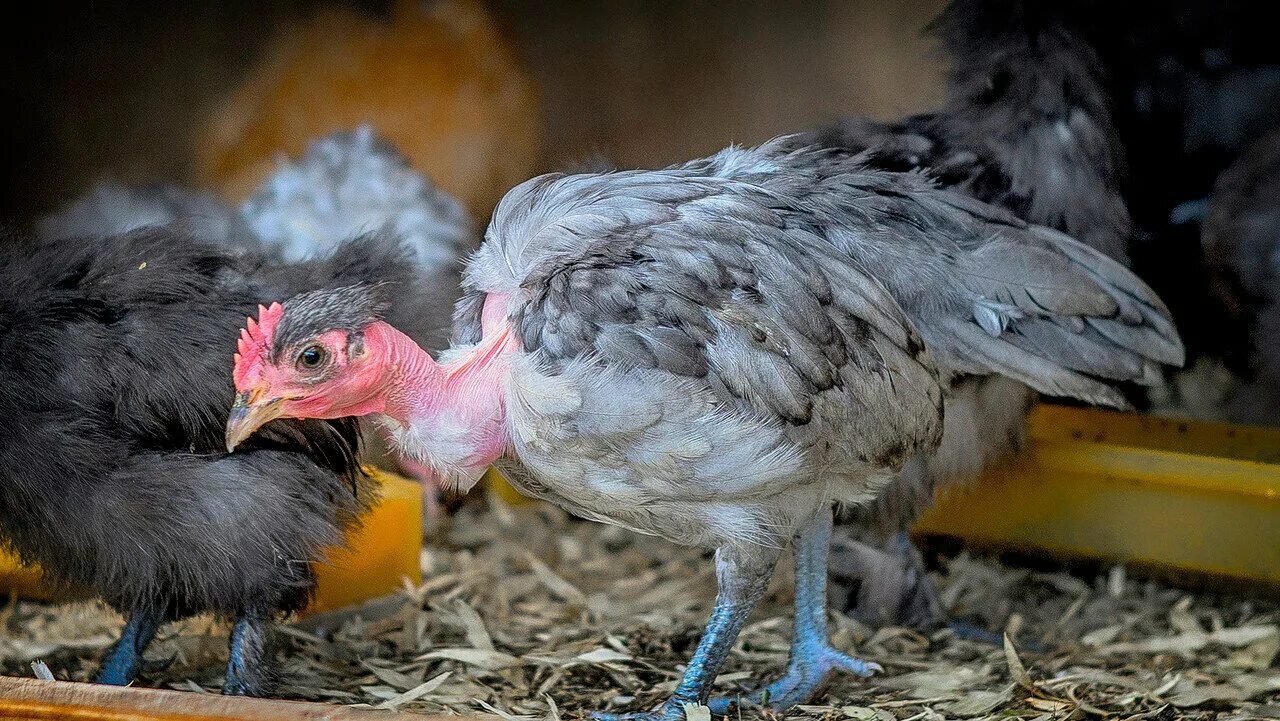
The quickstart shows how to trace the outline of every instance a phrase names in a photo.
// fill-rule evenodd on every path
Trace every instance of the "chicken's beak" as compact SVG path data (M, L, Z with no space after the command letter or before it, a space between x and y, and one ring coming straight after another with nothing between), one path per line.
M263 425L282 416L283 398L266 399L260 390L256 389L237 394L229 415L225 433L227 451L230 452Z

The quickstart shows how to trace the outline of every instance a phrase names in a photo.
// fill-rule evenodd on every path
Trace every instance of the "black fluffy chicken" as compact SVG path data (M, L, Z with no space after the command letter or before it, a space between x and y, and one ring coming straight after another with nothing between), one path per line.
M407 157L367 125L317 138L300 159L279 158L276 169L238 209L201 190L166 184L129 186L108 180L97 181L84 195L38 223L38 232L45 237L104 235L155 225L174 225L222 246L268 255L283 265L327 254L348 239L368 230L393 233L404 245L414 273L412 282L396 294L393 310L403 330L425 345L437 346L446 339L460 278L461 258L477 244L480 237L460 203L410 166ZM399 460L399 470L428 484L424 521L436 515L439 490L428 470L406 459ZM384 438L375 428L363 435L366 462L387 465Z
M1061 230L1124 262L1131 221L1119 188L1118 170L1124 160L1113 123L1105 70L1090 39L1089 14L1071 5L1020 0L954 0L932 26L952 61L946 101L938 110L889 123L854 117L797 138L797 145L813 143L862 154L869 166L884 170L924 172L939 185L1010 210L1025 221ZM919 555L903 533L931 503L938 487L975 479L985 467L1021 446L1033 393L1026 385L1005 376L961 377L948 391L942 444L934 453L911 458L888 489L871 505L851 511L851 522L837 530L832 567L839 585L849 589L848 609L867 621L929 626L943 615ZM1090 364L1087 353L1066 363Z
M1232 422L1275 425L1280 407L1280 126L1245 149L1238 160L1220 176L1211 195L1203 225L1203 243L1213 282L1214 295L1232 318L1238 318L1248 331L1243 334L1248 351L1246 368L1225 395L1219 413Z
M1251 301L1222 283L1223 264L1264 267L1265 257L1219 255L1227 244L1266 228L1246 229L1243 220L1256 221L1260 205L1238 206L1240 186L1224 189L1219 177L1234 178L1261 170L1270 160L1262 138L1280 124L1280 43L1275 42L1271 5L1250 0L1140 0L1097 14L1108 19L1096 29L1100 52L1111 73L1117 125L1128 156L1125 189L1135 228L1131 251L1135 269L1169 303L1187 343L1190 364L1152 401L1157 412L1235 422L1275 422L1254 382L1262 369L1256 351L1270 342L1258 335L1267 329L1253 324ZM1251 284L1253 268L1243 267L1241 281ZM1223 214L1241 210L1240 221Z
M273 616L300 608L313 588L312 564L343 537L373 497L355 463L357 429L350 421L275 422L266 436L255 436L252 452L226 454L223 433L234 391L226 370L234 348L227 343L260 304L301 291L360 282L398 281L410 262L396 243L371 236L347 243L331 258L280 267L251 252L230 250L162 226L106 237L53 240L8 239L0 244L0 452L0 538L26 562L38 563L52 581L93 590L128 619L120 639L106 654L97 681L126 685L143 669L142 653L161 624L204 611L234 620L223 693L259 695L271 690L273 677L268 625Z

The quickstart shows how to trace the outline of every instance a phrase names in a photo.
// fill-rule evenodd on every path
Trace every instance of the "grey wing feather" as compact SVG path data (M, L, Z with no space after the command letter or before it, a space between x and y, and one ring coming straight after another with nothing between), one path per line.
M1116 381L1154 382L1157 364L1180 365L1185 352L1165 305L1138 277L1108 256L1049 228L1027 224L1006 211L936 187L918 174L868 170L862 158L816 149L793 150L794 140L785 138L754 150L729 149L705 164L712 171L753 180L786 197L799 197L829 223L828 239L884 284L919 328L943 373L985 375L998 373L1023 382L1041 392L1123 407L1123 398L1107 384Z
M274 174L257 189L241 208L244 216L262 240L277 249L286 260L294 262L326 253L350 237L373 231L389 230L402 237L422 269L450 274L458 272L460 256L474 247L478 235L462 204L412 168L401 153L366 125L349 132L336 132L311 144L305 156L295 161L281 160Z
M530 235L521 235L501 209L495 216L495 232L468 271L469 281L515 271L521 299L510 315L527 350L548 363L571 363L586 356L601 359L618 368L651 368L702 381L745 412L799 427L815 422L815 407L823 393L841 394L872 409L861 422L879 429L848 429L851 435L877 438L862 445L879 461L934 443L939 429L940 391L921 337L887 291L831 246L813 236L813 230L769 209L778 199L736 184L644 182L643 176L614 176L582 195L593 199L579 219L560 200L560 217L540 214L538 204L514 205L537 217ZM611 225L607 232L573 232L595 222ZM550 203L555 195L531 185L535 198ZM615 203L600 197L607 189L627 193ZM888 392L897 396L892 401L875 395Z
M997 239L974 250L967 258L968 262L963 268L965 285L985 299L1012 306L1028 314L1049 314L1107 316L1117 313L1118 303L1106 291L1091 280L1087 271L1063 255L1045 248L1027 247L1013 239Z
M958 345L950 355L958 367L981 374L982 366L1025 383L1041 392L1116 407L1128 407L1122 395L1108 385L1108 381L1159 382L1158 364L1181 365L1184 358L1183 345L1161 300L1133 273L1100 252L1046 227L1008 225L964 258L964 286L979 297L979 306L991 300L1010 308L1002 313L1002 332L994 339L988 329L979 331L980 319L948 318L946 325Z
M1119 303L1119 312L1112 318L1099 316L1087 318L1088 323L1114 342L1162 364L1180 366L1185 362L1185 350L1167 307L1154 291L1131 271L1102 252L1062 234L1047 228L1032 226L1033 231L1040 237L1049 240L1055 247L1092 276L1096 284Z

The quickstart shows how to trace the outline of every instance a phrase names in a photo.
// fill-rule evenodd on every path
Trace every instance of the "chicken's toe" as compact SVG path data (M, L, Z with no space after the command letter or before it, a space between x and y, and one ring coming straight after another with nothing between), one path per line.
M823 644L814 646L808 653L798 654L794 657L785 675L767 686L747 696L745 700L752 705L763 706L780 711L810 701L835 674L843 672L867 678L884 670L879 664L854 657ZM708 705L712 713L722 715L743 704L742 697L720 697L710 700Z

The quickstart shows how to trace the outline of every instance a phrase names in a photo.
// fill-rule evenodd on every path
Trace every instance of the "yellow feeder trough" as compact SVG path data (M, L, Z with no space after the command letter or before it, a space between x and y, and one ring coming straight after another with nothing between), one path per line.
M537 500L522 494L513 487L502 475L497 469L490 467L486 472L483 478L483 482L496 496L509 505L523 505L537 502Z
M307 613L318 613L337 609L390 593L401 587L404 578L409 578L415 585L421 582L422 500L422 486L418 482L374 468L366 468L365 472L381 487L379 503L363 517L361 527L351 534L345 548L331 549L326 562L316 564L317 590Z
M990 471L972 487L947 492L914 529L920 533L956 536L971 542L1002 547L1041 548L1057 555L1073 555L1121 561L1184 577L1187 572L1249 583L1280 584L1280 430L1045 405L1031 413L1027 451Z
M380 488L380 501L362 519L361 527L350 534L345 548L332 548L326 561L316 564L317 587L315 597L305 613L311 614L334 610L396 591L406 577L416 584L420 582L420 567L422 500L421 484L371 467L364 471ZM67 599L67 594L43 585L39 569L23 565L11 554L0 549L0 591L24 598L49 601Z

